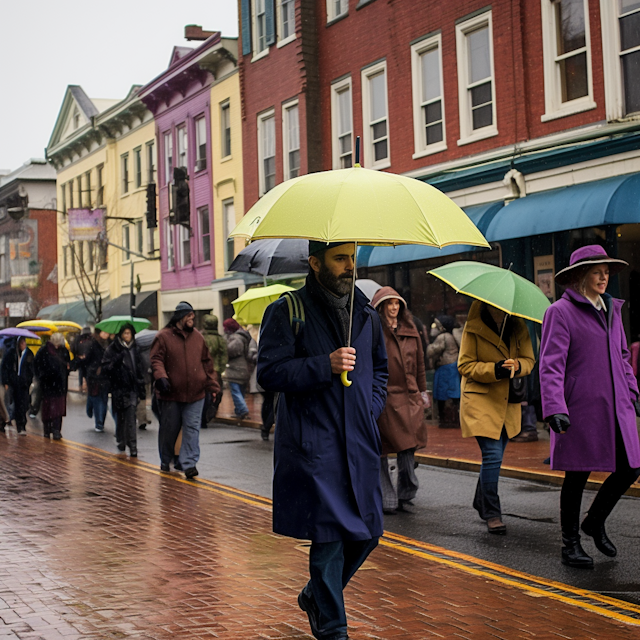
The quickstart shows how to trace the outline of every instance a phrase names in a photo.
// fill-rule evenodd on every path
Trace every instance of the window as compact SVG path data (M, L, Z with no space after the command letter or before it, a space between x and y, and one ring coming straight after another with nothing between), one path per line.
M381 169L390 166L390 157L388 127L388 117L386 75L386 62L382 62L362 70L363 114L363 124L364 160L368 168Z
M332 84L332 100L331 104L332 112L332 123L333 141L332 145L333 155L333 169L351 168L353 164L352 106L351 87L351 78Z
M255 0L255 24L254 31L255 37L254 50L256 55L268 49L267 48L267 27L266 4L267 0Z
M178 150L177 167L187 167L187 159L188 143L187 130L185 125L177 129L178 146Z
M94 257L95 243L90 241L86 241L86 248L85 252L87 260L86 261L86 269L89 274L94 271L95 264L94 263Z
M134 167L135 177L134 184L136 189L141 187L142 183L142 152L141 148L134 149Z
M200 252L201 262L208 262L211 258L211 247L209 208L205 206L197 210L199 224L200 238L201 245L200 246Z
M69 244L70 258L70 272L71 276L75 276L76 274L76 253L75 248L73 242Z
M131 257L130 251L131 247L131 225L127 224L122 226L122 245L124 248L123 261L128 261Z
M283 45L295 38L295 0L280 0L280 14L279 45Z
M97 176L97 187L96 202L96 206L99 207L104 205L104 186L103 177L104 165L99 165L96 170Z
M61 193L61 211L64 213L68 212L67 211L67 204L66 189L66 185L62 185L60 193Z
M298 176L300 172L300 146L299 123L299 116L298 101L283 106L283 147L284 173L285 179L293 178Z
M195 121L196 139L196 152L197 156L196 161L196 171L204 170L207 166L206 152L207 148L207 141L206 120L204 116L202 116Z
M127 194L129 191L129 158L128 154L121 155L121 175L122 183L121 188L122 194Z
M147 183L155 183L155 147L154 142L148 142L146 145L147 174Z
M91 171L87 171L85 174L85 181L86 203L88 208L92 208L92 198Z
M108 267L108 245L101 241L98 245L98 259L101 270L106 270Z
M168 216L165 220L165 228L164 230L166 247L167 257L167 270L173 270L175 266L174 231L173 227L170 223Z
M77 241L76 245L77 257L78 265L80 269L81 274L85 269L84 241Z
M143 222L140 220L135 223L136 230L137 248L137 252L144 255L144 247Z
M182 225L178 225L181 267L187 266L191 264L191 246L190 229L185 227Z
M230 112L230 105L229 100L220 105L221 131L221 157L225 158L231 155L231 135Z
M258 116L258 144L259 162L260 196L272 189L275 185L275 118L273 110L265 114Z
M542 0L543 40L545 97L545 113L541 119L547 121L596 107L592 94L590 45L589 41L588 0Z
M165 184L169 184L172 180L173 166L173 142L171 132L166 132L163 137L164 143L163 147L164 155Z
M229 199L222 202L223 212L224 237L226 238L226 243L224 255L224 261L225 271L227 271L229 266L233 261L235 257L235 243L234 239L229 237L229 235L236 226L235 211L233 199Z
M63 245L63 274L66 279L69 275L68 256L69 251L69 247L65 245L64 247Z
M72 180L68 182L69 202L69 208L74 208L74 199L73 184L73 180Z
M82 183L82 176L78 176L76 180L77 184L78 196L78 204L81 209L84 205L85 198Z
M348 0L327 0L327 21L331 21L336 19L348 13Z
M412 62L412 78L415 152L413 158L421 157L425 155L446 149L444 117L444 105L442 91L442 75L441 34L431 37L412 46L411 50Z
M7 266L7 257L6 236L0 237L0 282L5 282L9 281L9 276ZM66 264L65 266L64 273L66 278ZM63 256L65 255L64 250L67 247L63 247Z
M493 135L497 135L492 45L492 29L491 12L487 11L456 26L456 35L459 93L460 135L459 145L473 142Z

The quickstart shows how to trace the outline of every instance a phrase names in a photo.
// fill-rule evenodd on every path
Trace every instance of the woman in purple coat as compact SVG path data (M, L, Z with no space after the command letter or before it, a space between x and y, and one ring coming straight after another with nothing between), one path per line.
M551 429L551 467L566 472L561 493L562 563L568 566L593 569L593 560L580 545L580 511L582 494L591 471L612 472L598 492L581 526L583 532L592 537L597 548L608 557L615 557L617 550L605 532L605 521L620 498L640 475L640 448L635 416L640 414L637 382L633 374L621 317L622 302L605 293L610 276L628 266L626 262L608 257L604 249L597 245L590 245L572 252L570 266L557 273L556 281L567 288L561 299L549 307L544 317L540 355L540 376L543 414Z

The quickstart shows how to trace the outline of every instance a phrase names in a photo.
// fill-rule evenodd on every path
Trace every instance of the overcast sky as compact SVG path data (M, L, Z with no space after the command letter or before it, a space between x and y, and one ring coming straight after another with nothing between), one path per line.
M110 0L100 3L83 0L0 0L0 169L15 169L34 156L42 158L61 105L67 84L80 84L90 98L123 99L133 84L144 84L167 68L173 45L198 46L184 40L184 25L199 24L206 30L219 30L226 36L238 36L236 0Z

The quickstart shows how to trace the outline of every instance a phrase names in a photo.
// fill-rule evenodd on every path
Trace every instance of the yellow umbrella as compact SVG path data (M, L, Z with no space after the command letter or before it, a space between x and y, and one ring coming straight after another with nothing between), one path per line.
M277 284L264 287L257 287L249 289L242 295L232 302L235 312L233 318L239 323L244 325L261 323L267 306L279 298L284 292L293 290L293 288L285 285Z
M289 180L276 186L259 200L247 213L229 236L254 240L272 238L304 238L317 241L355 243L356 253L358 244L381 245L422 244L441 248L448 245L461 244L489 247L487 241L463 211L444 194L432 186L418 180L390 173L365 169L358 164L358 139L356 147L356 163L353 168L313 173ZM350 318L347 346L350 346L354 291L352 287ZM341 379L346 386L351 385L344 371Z

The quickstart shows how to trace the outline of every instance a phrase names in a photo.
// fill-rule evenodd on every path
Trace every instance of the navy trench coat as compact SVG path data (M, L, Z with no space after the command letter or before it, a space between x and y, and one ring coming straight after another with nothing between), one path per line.
M367 298L356 288L353 323L352 345L356 350L356 367L348 376L354 383L347 389L331 370L329 354L344 345L337 319L313 290L319 286L313 281L309 287L310 274L306 285L299 292L305 307L305 324L296 338L291 327L287 302L282 298L267 308L260 337L257 370L258 383L266 390L280 393L276 413L273 494L273 531L280 534L321 543L342 540L364 540L383 535L382 506L379 476L381 445L377 422L386 402L387 362L386 350L378 315L368 304Z

